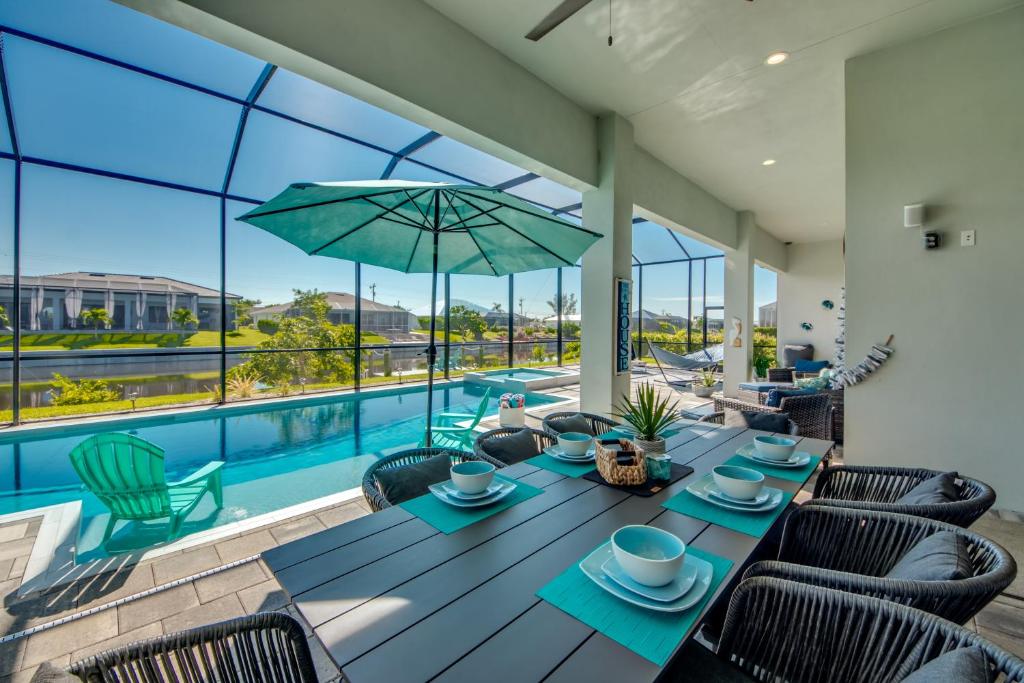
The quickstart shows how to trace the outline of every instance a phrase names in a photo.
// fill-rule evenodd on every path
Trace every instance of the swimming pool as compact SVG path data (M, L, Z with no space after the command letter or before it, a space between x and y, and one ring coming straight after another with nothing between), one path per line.
M216 509L208 495L183 524L183 536L249 518L359 486L364 470L379 457L407 447L415 447L422 437L426 411L426 387L416 386L284 401L268 405L246 405L125 420L114 420L10 432L0 435L0 514L82 499L81 527L76 548L79 563L109 554L138 550L164 541L166 520L119 525L105 550L99 546L109 513L93 495L83 492L67 457L73 446L94 433L126 431L164 447L168 480L174 480L213 460L223 460L224 508ZM434 387L435 411L474 412L487 388L483 386L455 382ZM566 400L559 397L532 393L527 396L528 408ZM492 390L487 414L497 413L497 395Z
M560 369L556 370L550 369L514 368L465 373L464 380L467 384L473 384L491 386L503 392L525 393L554 388L580 382L579 371Z

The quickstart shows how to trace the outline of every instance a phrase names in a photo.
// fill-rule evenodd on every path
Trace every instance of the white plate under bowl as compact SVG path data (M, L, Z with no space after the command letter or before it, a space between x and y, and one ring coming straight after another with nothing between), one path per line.
M711 564L690 554L685 555L684 566L690 564L696 568L696 578L692 587L680 598L671 602L660 602L644 597L625 588L605 574L602 568L609 558L613 558L613 551L609 540L582 560L579 565L584 574L602 589L627 602L642 608L664 612L680 612L691 608L700 602L709 589L714 569Z
M713 476L709 474L686 487L688 492L706 502L730 510L746 512L764 512L774 510L782 502L783 492L779 489L765 486L764 491L768 491L770 496L767 502L760 506L742 505L730 502L716 496L709 490L709 486L714 486Z
M755 449L752 443L744 446L737 450L736 454L758 463L783 468L797 468L805 466L810 462L811 456L808 452L795 451L788 460L773 460L760 455Z
M705 487L705 491L711 496L715 497L726 503L756 508L762 506L770 500L771 496L771 489L764 487L754 499L742 499L736 498L722 491L715 481L713 480Z
M646 586L637 582L624 571L614 555L602 565L602 571L614 581L624 588L643 597L660 602L672 602L684 596L692 587L697 577L697 568L695 563L687 563L684 556L684 563L678 575L667 585L655 587Z
M573 456L565 453L558 444L544 448L544 452L552 457L562 461L582 463L594 461L596 453L596 448L592 446L584 455L578 456Z
M487 497L469 500L461 499L449 492L455 488L448 482L443 482L429 486L429 490L432 494L443 502L457 507L468 508L474 508L490 505L503 499L515 490L515 484L506 480L494 480L500 486L493 494Z

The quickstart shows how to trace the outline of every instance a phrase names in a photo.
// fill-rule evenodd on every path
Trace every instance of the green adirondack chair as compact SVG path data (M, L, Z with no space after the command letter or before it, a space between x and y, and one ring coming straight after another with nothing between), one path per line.
M474 438L473 433L483 417L487 407L491 390L488 386L477 409L475 414L446 412L438 414L435 419L436 423L431 425L432 439L432 445L437 447L458 448L471 451ZM454 425L455 423L469 420L468 424L461 426Z
M169 518L168 540L176 539L186 516L198 505L205 492L211 492L218 508L223 505L221 473L223 462L211 462L179 481L167 483L164 466L164 450L152 443L126 433L96 434L78 444L70 453L71 463L87 489L99 498L112 514L105 530L102 543L106 543L119 520L136 521Z

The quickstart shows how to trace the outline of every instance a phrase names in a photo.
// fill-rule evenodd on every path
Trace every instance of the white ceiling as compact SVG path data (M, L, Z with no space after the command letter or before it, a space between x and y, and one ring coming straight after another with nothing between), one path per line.
M1022 0L755 0L612 0L614 47L607 47L609 0L595 0L536 44L522 37L560 0L425 0L431 5L595 114L616 111L632 120L638 144L736 209L753 209L761 226L786 241L813 241L841 237L845 226L843 62L848 58L915 38L993 11L1020 4ZM765 66L764 57L775 49L791 52L791 57L781 66ZM762 160L777 159L775 166L763 167Z

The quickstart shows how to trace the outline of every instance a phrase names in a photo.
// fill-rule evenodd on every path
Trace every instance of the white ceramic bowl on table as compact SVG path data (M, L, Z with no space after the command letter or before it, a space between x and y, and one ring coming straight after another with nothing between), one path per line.
M574 432L567 432L558 435L558 443L564 454L571 456L581 456L587 453L593 443L593 436L584 433Z
M750 500L755 499L764 487L764 474L753 469L739 466L722 465L712 469L714 482L722 492L731 497L741 500Z
M768 459L782 461L790 459L796 447L796 440L789 438L777 436L756 436L754 439L754 445L755 449L760 456Z
M493 480L496 467L490 463L481 461L470 460L453 465L450 471L451 479L456 488L464 494L477 494L486 490Z
M655 587L668 584L677 576L683 565L686 547L683 541L671 533L654 527L639 525L631 525L620 528L611 536L611 543L614 556L620 567L636 582L646 586Z

